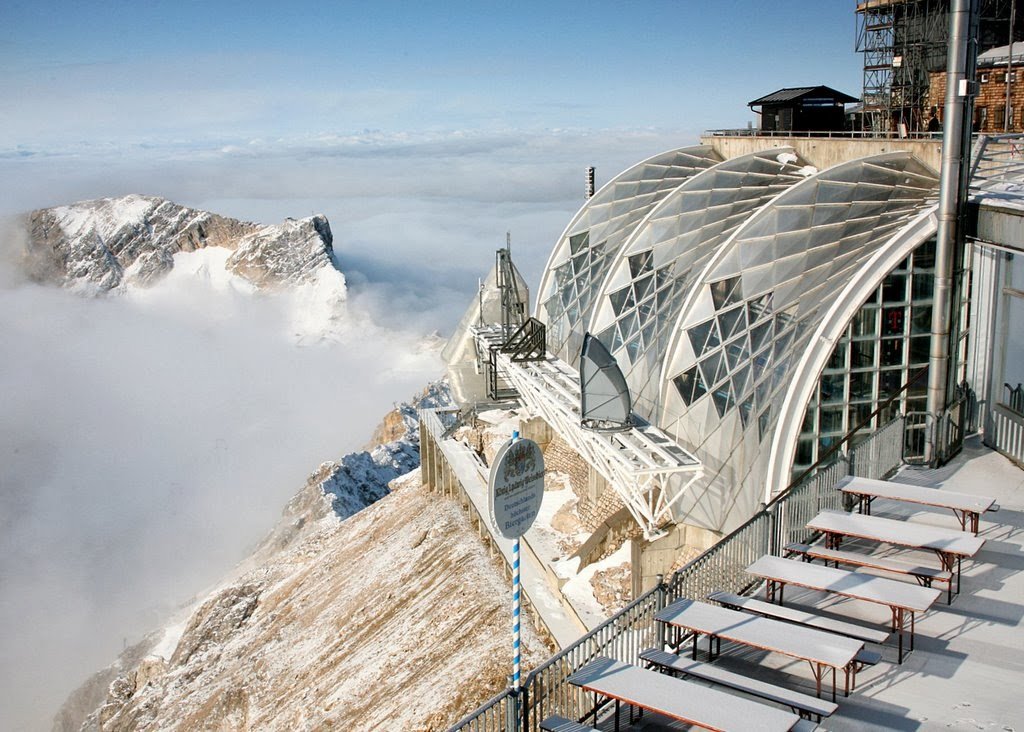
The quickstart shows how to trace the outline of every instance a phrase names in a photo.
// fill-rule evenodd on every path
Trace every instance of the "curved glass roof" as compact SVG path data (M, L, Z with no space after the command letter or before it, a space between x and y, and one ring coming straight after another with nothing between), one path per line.
M729 159L693 176L660 201L632 233L613 264L596 301L590 329L609 348L628 378L636 412L650 421L655 418L662 367L674 324L685 300L687 285L692 275L700 272L710 256L751 214L781 192L815 172L789 148L778 148Z
M672 339L664 353L666 368L662 382L659 424L697 453L704 463L707 475L730 500L707 501L703 511L730 512L737 498L749 504L737 515L749 514L763 494L764 467L770 451L762 445L774 427L796 359L812 349L823 367L832 345L809 341L833 298L873 256L934 199L938 183L936 174L910 155L900 151L841 164L798 183L759 210L723 244L701 273L687 284L687 300L675 324ZM867 278L874 287L887 273L883 270ZM721 525L724 515L706 517L714 525Z
M644 161L618 175L587 201L570 223L556 245L541 279L536 310L544 318L547 328L548 350L575 366L597 292L621 247L634 228L658 202L696 173L715 164L722 159L706 145L668 151Z
M586 203L559 239L541 281L536 312L547 322L549 351L575 365L585 330L595 334L616 358L634 398L634 412L665 430L702 460L706 481L679 500L675 518L725 531L747 516L766 495L770 472L780 476L796 443L774 435L785 407L784 430L798 432L806 400L800 402L792 380L821 372L834 342L816 335L825 319L848 319L888 274L882 265L893 252L915 246L929 237L920 221L937 196L937 174L905 151L875 155L816 172L785 147L718 162L707 147L672 150L625 171ZM830 311L842 292L844 307Z

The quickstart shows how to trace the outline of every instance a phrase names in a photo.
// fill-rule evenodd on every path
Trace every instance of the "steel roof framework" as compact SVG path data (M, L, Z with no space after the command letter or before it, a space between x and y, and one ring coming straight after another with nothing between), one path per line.
M561 359L547 353L544 359L518 362L513 360L511 354L502 351L503 340L500 327L488 326L473 329L479 354L493 353L501 376L516 389L523 404L541 417L604 478L621 499L648 539L655 538L672 519L671 508L703 474L701 462L660 429L641 421L628 430L611 433L596 432L582 428L580 410L580 380L578 371ZM669 480L676 475L682 476L682 486L669 489Z

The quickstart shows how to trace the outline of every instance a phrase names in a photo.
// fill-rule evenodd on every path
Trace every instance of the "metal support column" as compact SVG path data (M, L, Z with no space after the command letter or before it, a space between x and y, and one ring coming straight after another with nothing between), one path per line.
M957 274L958 248L962 248L961 210L964 196L963 184L966 168L964 157L969 151L969 144L964 144L964 137L970 134L970 119L966 113L971 108L973 75L968 76L967 70L975 65L968 60L971 53L976 54L976 37L978 0L951 0L950 19L950 35L947 59L947 80L943 126L944 131L940 177L934 299L932 314L927 410L934 425L938 423L946 407L949 368L951 323L957 303L953 302L954 278ZM937 431L932 429L926 459L930 462L936 454Z

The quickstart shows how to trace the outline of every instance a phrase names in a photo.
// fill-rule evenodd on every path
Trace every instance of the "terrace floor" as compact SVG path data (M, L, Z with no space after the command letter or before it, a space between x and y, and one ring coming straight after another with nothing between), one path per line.
M982 516L979 536L987 540L976 558L964 562L961 593L947 606L944 593L935 606L917 619L915 650L897 666L894 638L881 647L883 661L858 673L856 690L844 699L840 690L838 711L820 725L826 730L993 730L1004 732L1024 729L1024 470L972 439L950 464L935 470L905 468L895 480L994 497L1002 509ZM719 663L750 675L755 667L759 678L814 694L814 682L806 663L723 643ZM889 620L889 610L862 601L829 599L825 594L791 587L786 590L786 605L803 607L884 628ZM877 500L871 510L874 515L901 518L953 528L960 528L952 513ZM622 729L645 730L676 730L688 727L650 714L631 726L623 708ZM614 728L614 720L607 718L599 725L602 730ZM921 554L921 560L935 563L934 554Z

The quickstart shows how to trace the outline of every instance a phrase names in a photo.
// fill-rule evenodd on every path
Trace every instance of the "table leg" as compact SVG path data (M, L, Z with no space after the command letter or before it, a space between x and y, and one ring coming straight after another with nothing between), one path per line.
M813 675L816 681L816 694L819 699L821 696L821 681L823 673L823 668L821 664L809 661Z
M692 636L692 660L697 661L697 653L698 633L694 632Z
M619 732L619 721L620 701L616 697L615 702L615 707L614 711L615 715L615 732ZM595 723L596 725L596 718Z

